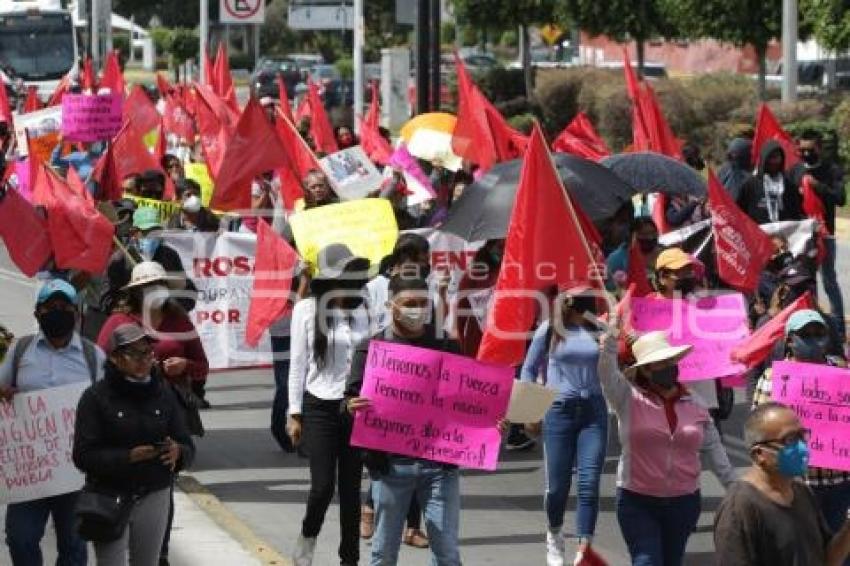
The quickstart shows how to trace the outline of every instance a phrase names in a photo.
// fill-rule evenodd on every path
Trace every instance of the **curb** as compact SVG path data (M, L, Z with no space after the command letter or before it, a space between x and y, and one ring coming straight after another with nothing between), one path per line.
M840 239L850 239L850 218L840 217L842 216L836 216L836 237Z
M261 539L240 519L231 511L214 495L191 475L180 475L176 479L177 486L204 512L246 550L265 566L293 566L291 560L280 555L272 546Z

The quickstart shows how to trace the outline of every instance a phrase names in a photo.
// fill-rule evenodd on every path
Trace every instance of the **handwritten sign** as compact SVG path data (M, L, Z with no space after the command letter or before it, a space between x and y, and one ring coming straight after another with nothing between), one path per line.
M745 371L746 367L731 360L730 353L735 346L750 335L744 297L739 292L696 299L634 298L631 303L632 327L639 333L657 330L665 331L671 345L693 345L693 350L679 363L680 381L693 381L738 375Z
M368 258L375 268L383 258L391 252L398 236L398 229L391 203L385 199L364 199L314 208L294 214L289 220L299 252L312 268L316 266L318 252L327 245L335 243L345 243L355 255Z
M91 142L110 139L118 133L122 124L122 109L123 97L119 94L88 95L84 94L67 94L62 97L62 132L64 139L70 141Z
M354 200L364 198L371 192L379 188L384 179L360 146L354 146L327 156L320 160L320 165L330 179L335 191L342 200Z
M62 110L60 106L54 106L36 111L23 114L13 113L13 119L18 150L21 156L28 156L27 132L29 136L30 142L37 153L39 158L49 163L51 154L58 142L62 123Z
M373 401L369 408L357 413L351 440L352 445L471 468L494 470L497 465L501 437L496 424L506 413L513 382L513 369L481 363L471 358L425 349L379 341L371 341L361 395Z
M812 431L809 447L811 452L810 465L825 468L850 471L850 370L821 365L782 361L773 363L772 369L772 399L793 408L804 426Z
M64 494L80 489L84 482L83 476L75 467L72 460L73 440L77 404L82 393L90 383L85 382L65 386L17 394L10 403L0 403L0 494L0 504L21 502Z

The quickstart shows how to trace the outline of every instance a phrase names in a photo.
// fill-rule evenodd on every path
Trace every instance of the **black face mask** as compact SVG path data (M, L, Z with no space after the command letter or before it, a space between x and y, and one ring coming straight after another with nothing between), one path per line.
M60 339L68 336L73 332L76 322L76 313L72 311L58 309L54 309L39 315L37 319L41 330L47 339Z
M680 291L683 295L687 295L695 291L697 287L697 279L688 277L690 278L686 278L678 279L676 283L675 290Z
M643 254L648 254L654 251L658 244L657 238L638 238L637 241L639 248Z
M574 298L573 299L570 308L580 314L588 313L595 314L596 306L596 301L595 297L589 296L579 296Z
M784 252L777 255L770 259L767 265L767 269L774 272L779 272L790 264L793 260L793 255L789 252Z
M651 372L649 374L649 381L654 384L665 389L670 389L677 383L679 371L677 364L669 367Z

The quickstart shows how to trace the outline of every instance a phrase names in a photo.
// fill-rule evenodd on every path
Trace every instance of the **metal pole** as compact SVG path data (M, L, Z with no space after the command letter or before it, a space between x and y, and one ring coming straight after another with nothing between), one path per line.
M430 109L433 111L439 110L441 105L441 8L441 0L431 0L431 14L430 18L431 32L431 78L430 76L431 100Z
M783 104L797 101L797 88L798 76L796 52L798 37L798 0L783 0L782 40L783 60L783 78L781 96Z
M92 0L91 5L91 10L89 16L91 23L91 55L94 68L99 68L101 59L101 54L100 43L101 39L100 34L100 20L101 0Z
M255 68L258 67L260 59L260 50L261 30L262 24L255 24L254 29L254 46L255 64Z
M364 51L365 39L364 0L354 0L353 45L353 79L354 97L353 95L354 107L353 112L355 118L354 125L359 134L359 121L357 117L362 116L364 105L364 93L365 79L363 55Z
M199 74L199 82L203 84L207 75L206 63L208 48L209 22L209 0L200 0L200 22L199 37L200 41Z
M416 114L427 113L429 109L429 33L429 0L418 0L417 6L416 45Z

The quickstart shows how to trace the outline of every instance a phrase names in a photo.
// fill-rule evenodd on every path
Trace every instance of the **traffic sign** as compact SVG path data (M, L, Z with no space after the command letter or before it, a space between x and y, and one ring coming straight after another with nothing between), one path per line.
M547 44L551 46L557 42L564 34L564 30L557 26L553 24L548 24L540 27L540 34L542 38Z
M220 22L230 24L260 24L264 23L265 8L265 0L220 0Z

